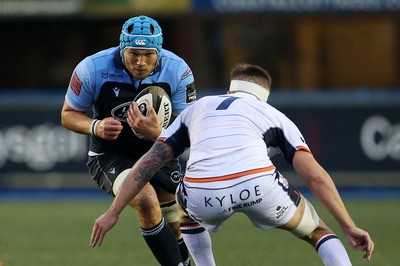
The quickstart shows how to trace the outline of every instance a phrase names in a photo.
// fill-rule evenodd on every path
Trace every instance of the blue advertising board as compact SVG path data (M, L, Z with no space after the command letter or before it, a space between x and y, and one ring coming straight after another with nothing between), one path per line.
M61 109L63 102L63 94L42 91L38 92L26 90L14 90L8 94L1 90L0 107L0 173L4 174L12 172L52 172L56 171L63 172L79 172L86 171L85 164L87 159L88 139L87 137L67 130L63 128L60 121Z
M328 170L341 171L400 171L400 106L320 106L287 107L279 108L298 125L318 162Z
M310 95L273 92L270 102L296 123L302 132L314 155L321 164L329 170L340 171L400 171L400 93L390 94L378 103L379 97L374 94L369 101L359 102L353 95L346 93L341 96L329 95L314 98ZM46 92L15 92L8 94L0 91L0 176L14 172L38 173L55 172L87 172L86 166L88 143L88 137L67 130L60 124L60 114L64 93L53 94ZM199 97L207 93L199 89Z

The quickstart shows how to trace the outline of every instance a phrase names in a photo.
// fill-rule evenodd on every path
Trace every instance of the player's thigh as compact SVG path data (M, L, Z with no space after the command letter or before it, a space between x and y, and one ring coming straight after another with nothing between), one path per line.
M188 221L189 223L191 219L199 223L207 229L211 231L218 231L223 222L233 214L233 212L224 211L224 207L219 203L217 198L221 195L218 190L200 188L188 187L183 183L181 183L177 191L177 199L181 208L188 217L189 217Z
M308 242L313 245L314 245L325 235L334 233L324 222L322 219L319 219L319 223L317 227L310 233L303 237L301 238L304 240Z
M180 172L176 170L169 168L165 169L161 168L156 174L151 181L151 184L154 188L157 194L157 197L160 204L162 213L167 222L172 226L174 231L179 231L179 207L175 197L175 193L180 179Z
M175 193L172 192L167 190L163 187L162 186L158 186L157 189L157 196L159 200L160 203L166 203L177 200L175 198Z
M146 184L143 188L134 198L130 203L130 205L134 207L136 209L141 211L142 212L151 212L149 211L155 212L153 211L159 212L160 210L160 206L156 193L154 189L150 184Z
M179 165L178 161L174 161L167 164L158 171L156 173L150 181L150 183L154 188L161 202L173 200L177 188L182 176L181 171L180 165Z
M148 228L156 226L162 219L162 214L159 202L158 201L157 196L153 188L150 184L146 184L144 187L136 196L130 203L130 204L135 210L138 216L140 223L141 228Z
M249 201L242 204L247 207L241 211L246 214L255 226L265 230L274 227L281 227L285 225L289 225L294 216L299 212L298 208L301 201L301 195L291 183L277 172L275 174L262 177L251 182L258 182L258 186L256 183L251 185L252 187L257 185L258 192L257 197L254 197Z
M131 200L130 205L135 208L139 215L144 214L147 216L154 215L154 213L160 212L160 208L159 203L156 192L151 184L147 183L137 195ZM122 187L125 180L130 172L131 168L125 169L125 171L123 167L119 167L115 169L117 169L118 174L113 181L112 191L114 195L118 195ZM118 165L122 165L121 163Z
M97 183L99 187L110 195L115 196L115 192L113 191L118 191L120 189L114 189L114 185L118 177L120 183L122 183L126 175L127 174L126 170L131 168L135 162L133 159L128 157L117 154L110 153L106 153L101 155L95 156L89 156L87 166L91 175L93 180ZM125 171L126 173L121 175Z
M315 239L318 239L330 231L324 223L319 217L317 213L311 203L304 197L302 197L299 206L297 210L290 221L279 228L289 231L298 237L305 240L310 243L313 243Z

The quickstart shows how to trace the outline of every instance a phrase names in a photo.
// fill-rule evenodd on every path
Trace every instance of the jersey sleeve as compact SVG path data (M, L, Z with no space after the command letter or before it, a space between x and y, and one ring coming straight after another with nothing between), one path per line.
M182 154L186 149L190 147L190 141L188 133L188 129L184 122L185 118L188 114L189 109L185 109L182 113L180 113L171 125L167 129L163 131L157 139L157 141L163 141L169 144L173 148L175 158Z
M182 60L178 67L177 80L178 78L176 90L172 91L172 98L173 114L176 116L192 103L196 100L196 90L194 82L194 77L192 72L190 68L185 61Z
M268 156L271 158L278 154L282 154L287 162L290 164L292 164L295 152L302 150L306 151L311 152L302 134L296 125L286 116L278 111L277 119L277 123L272 127L267 130L264 135L264 140L267 146L268 150Z
M91 62L89 58L86 58L78 64L74 70L70 80L69 84L65 98L68 104L74 109L78 111L86 111L91 108L94 102L95 96L95 90L91 88L91 79L90 74Z

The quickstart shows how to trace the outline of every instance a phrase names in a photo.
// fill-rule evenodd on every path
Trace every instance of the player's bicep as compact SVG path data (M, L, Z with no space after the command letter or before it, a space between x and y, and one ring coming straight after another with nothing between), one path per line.
M148 155L148 159L153 160L154 160L154 163L155 167L160 167L164 164L174 159L174 152L172 147L167 142L161 141L156 141L150 150Z
M189 106L196 100L196 92L195 85L193 81L189 82L189 83L181 81L177 89L173 94L172 99L173 113L174 115L178 115L180 113Z
M194 78L193 74L190 68L185 61L182 60L179 64L177 68L177 74L176 87L172 88L172 92L173 114L175 115L179 114L196 100L196 90Z
M88 67L88 62L85 60L78 64L73 73L71 77L65 98L68 104L74 109L80 111L85 111L89 109L93 104L95 100L95 96L96 90L91 88L91 81L89 72Z
M322 168L315 159L311 153L305 150L300 150L296 152L295 153L293 159L293 167L297 174L301 177L306 181L309 181L318 177L322 176L322 172L324 171Z

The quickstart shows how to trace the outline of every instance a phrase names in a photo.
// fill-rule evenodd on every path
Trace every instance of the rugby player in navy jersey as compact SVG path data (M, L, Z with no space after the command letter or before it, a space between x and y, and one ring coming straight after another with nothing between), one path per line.
M129 126L127 122L127 114L131 103L139 93L149 86L159 86L170 96L174 117L196 100L196 93L192 71L185 61L172 52L162 48L163 38L161 29L158 22L146 16L137 16L127 20L122 27L119 46L106 49L85 58L74 69L66 94L61 114L62 126L77 133L90 135L90 142L87 165L92 178L102 190L113 196L117 195L126 176L132 166L152 145L162 130L153 107L148 107L148 115L143 115L136 106L132 113L135 122ZM158 171L153 180L129 203L138 213L141 233L155 257L161 265L190 265L189 253L181 235L179 219L179 208L175 200L175 192L181 177L181 170L178 162L174 160ZM86 115L91 109L93 116ZM206 239L210 246L211 241Z

